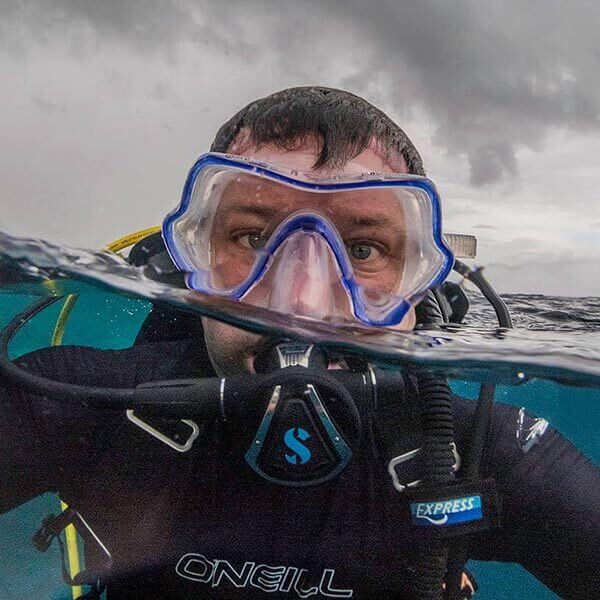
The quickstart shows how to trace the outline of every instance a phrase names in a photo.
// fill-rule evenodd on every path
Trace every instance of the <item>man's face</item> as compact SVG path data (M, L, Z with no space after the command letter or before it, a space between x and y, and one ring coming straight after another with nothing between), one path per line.
M219 376L224 376L246 372L254 372L254 359L264 343L264 337L203 316L206 346L212 363ZM260 149L248 148L241 151L236 149L236 154L303 172L309 172L317 157L317 147L307 147L292 151L283 150L273 145L267 145ZM347 163L344 167L331 172L336 175L346 175L369 172L406 172L406 166L395 164L393 169L373 150L369 148ZM248 207L240 205L234 185L225 199L224 208L219 217L224 222L214 231L222 231L239 218L246 218L244 212ZM218 262L227 267L223 269L223 277L235 277L236 273L245 271L248 259L242 251L235 247L223 255ZM312 199L308 196L298 193L289 196L286 200L294 209L305 208L312 209ZM276 214L278 210L288 212L290 207L279 206L269 198L268 189L260 198L262 213L266 213L266 209ZM385 269L379 269L380 274L377 278L366 271L364 285L382 289L386 288ZM375 195L370 202L357 203L357 208L362 210L362 216L366 216L365 211L377 212L378 199ZM413 329L415 322L414 312L412 308L402 322L393 328L405 330ZM347 206L353 198L333 197L328 208L334 216L338 206ZM298 302L302 302L306 295L301 290L303 282L296 279L294 283L298 290ZM310 315L311 306L299 305L296 314ZM388 235L384 226L375 231L380 236ZM222 249L223 245L213 244Z

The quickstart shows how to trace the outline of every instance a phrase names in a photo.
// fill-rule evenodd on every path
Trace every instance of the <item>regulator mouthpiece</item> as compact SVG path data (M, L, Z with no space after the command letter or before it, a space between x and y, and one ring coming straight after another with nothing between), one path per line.
M327 361L325 354L313 345L287 342L275 345L265 351L257 360L258 369L272 373L258 393L270 394L266 411L255 435L245 455L245 460L256 473L269 482L289 486L306 486L318 484L331 480L343 471L353 456L351 445L356 446L360 437L360 419L352 397L344 385L326 375Z

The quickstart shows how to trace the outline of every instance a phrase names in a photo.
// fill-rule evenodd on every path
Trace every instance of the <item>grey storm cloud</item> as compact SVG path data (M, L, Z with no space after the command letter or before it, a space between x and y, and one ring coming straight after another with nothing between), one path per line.
M540 151L550 131L560 128L577 133L597 133L600 128L600 87L597 82L600 48L597 43L597 29L600 22L600 3L590 1L535 0L525 3L514 0L502 2L420 0L416 2L345 0L305 0L301 2L282 0L276 4L265 0L236 0L205 2L157 0L101 1L33 0L0 3L1 32L12 52L27 52L33 37L42 44L56 36L71 36L80 42L87 35L95 36L96 43L122 43L138 53L163 52L176 61L177 47L182 42L208 46L226 54L236 53L255 69L267 53L278 58L279 68L303 81L309 80L315 64L305 60L306 48L316 40L325 41L332 56L364 44L363 59L350 74L340 75L339 86L368 92L369 98L400 115L423 110L434 125L435 141L453 155L466 157L472 185L482 186L520 175L517 153L522 147Z

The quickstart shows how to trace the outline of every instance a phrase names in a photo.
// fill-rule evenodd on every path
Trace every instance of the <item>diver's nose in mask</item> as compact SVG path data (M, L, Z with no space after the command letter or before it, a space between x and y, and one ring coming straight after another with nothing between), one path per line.
M266 267L267 271L260 281L243 296L242 300L254 305L293 315L317 319L321 321L332 321L339 322L342 315L349 322L355 322L353 314L350 296L343 284L338 264L331 248L321 235L315 232L297 231L281 244Z

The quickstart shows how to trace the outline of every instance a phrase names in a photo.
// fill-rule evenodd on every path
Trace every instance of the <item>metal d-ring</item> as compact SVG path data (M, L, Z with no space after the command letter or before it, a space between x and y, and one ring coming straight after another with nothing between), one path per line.
M170 447L179 452L187 452L192 447L193 443L198 436L200 431L200 429L194 421L186 419L181 419L181 421L190 427L192 431L185 443L183 444L178 443L153 427L135 415L133 409L128 409L126 412L127 418L133 423L149 434Z
M403 493L408 488L416 487L421 481L420 479L404 484L400 483L398 476L395 470L395 466L409 461L416 457L422 450L422 448L417 448L391 459L388 464L388 472L391 476L393 485L396 490ZM457 451L456 444L452 441L451 446L455 461L453 467L453 471L456 472L460 469L461 463L461 459Z

